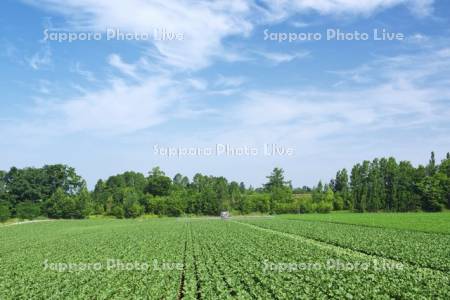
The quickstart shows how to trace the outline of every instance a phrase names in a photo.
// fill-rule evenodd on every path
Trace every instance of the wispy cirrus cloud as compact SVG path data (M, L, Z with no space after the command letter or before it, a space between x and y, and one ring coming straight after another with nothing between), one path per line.
M256 1L252 0L210 1L203 0L194 2L185 0L170 1L154 0L131 0L127 1L95 0L67 0L62 2L57 0L21 0L41 8L57 12L67 17L67 25L73 29L94 30L103 31L107 28L118 28L125 32L144 32L152 34L154 30L164 29L171 33L184 33L184 39L180 41L153 41L149 43L148 55L169 66L173 66L180 70L196 70L209 66L216 59L231 58L237 54L228 50L222 40L232 36L246 37L250 34L255 26L279 22L296 14L308 13L314 11L326 15L370 15L379 11L400 5L407 7L418 15L423 16L429 15L433 8L433 0L376 0L368 1L346 0L326 0L314 1L306 0ZM289 58L277 56L276 61L285 61ZM152 52L153 47L157 49L157 53Z
M99 30L103 32L107 28L118 28L124 32L144 32L153 34L155 30L164 29L168 32L184 34L184 41L157 41L153 40L152 45L159 51L158 59L169 66L185 69L197 69L209 65L212 58L222 52L222 39L231 35L244 35L250 32L252 25L245 17L250 13L250 4L246 1L235 0L231 1L175 1L171 2L158 0L146 1L139 0L121 1L97 0L69 0L64 2L53 0L28 0L27 2L48 10L55 11L64 15L68 18L68 25L75 29Z
M116 54L111 54L108 58L108 63L122 73L130 77L134 78L138 78L137 71L137 66L132 64L127 63L123 61L120 55Z
M238 120L244 127L253 128L257 127L270 128L278 126L291 127L293 135L296 130L309 131L318 133L317 128L324 124L333 123L327 131L321 132L321 136L329 136L337 132L352 134L359 132L388 129L394 132L409 128L420 129L446 127L450 126L450 113L446 108L450 102L450 90L447 85L450 80L450 63L447 59L450 55L447 48L438 48L431 51L413 55L399 55L392 57L377 58L371 62L352 70L342 70L335 73L342 85L326 91L319 88L273 90L269 91L261 90L247 92L232 114L236 118L234 125Z
M260 55L271 62L275 64L279 64L286 63L299 59L306 58L310 56L310 52L308 51L300 51L292 53L280 52L276 52L263 51L259 52L256 52Z
M35 70L38 70L42 68L50 65L52 61L51 59L52 55L52 52L49 46L45 44L41 48L41 49L29 58L28 61L30 67Z
M368 16L374 13L397 6L402 5L411 10L411 12L420 17L424 17L430 15L433 11L434 0L373 0L369 1L349 0L321 0L317 1L309 0L281 0L277 1L263 0L267 9L267 14L271 16L272 19L283 19L297 13L304 13L314 11L324 15L359 15Z
M79 75L86 79L87 81L91 82L95 82L96 80L96 79L93 72L84 68L80 62L76 62L71 68L70 71Z

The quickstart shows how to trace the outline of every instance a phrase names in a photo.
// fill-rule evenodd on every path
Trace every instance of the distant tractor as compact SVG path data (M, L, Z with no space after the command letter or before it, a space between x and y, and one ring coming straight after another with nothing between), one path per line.
M222 211L220 215L222 220L228 220L230 217L230 215L228 211Z

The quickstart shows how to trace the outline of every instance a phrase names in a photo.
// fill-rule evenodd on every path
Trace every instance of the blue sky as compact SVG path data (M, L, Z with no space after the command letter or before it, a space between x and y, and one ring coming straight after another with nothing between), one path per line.
M97 179L128 170L147 172L157 164L171 176L178 172L192 177L196 172L217 175L259 186L274 166L282 166L295 185L314 185L319 180L329 180L337 170L365 159L391 155L417 164L426 162L432 149L440 159L450 148L450 2L441 0L316 0L281 0L177 1L141 0L121 1L91 0L7 0L0 3L0 94L0 169L58 163L73 165L92 187ZM155 153L155 149L216 148L219 143L235 149L246 147L258 149L258 155L186 155L171 157ZM161 41L150 38L144 41L106 40L107 29L117 29L124 33L153 34L155 29L183 35L181 40ZM45 31L57 34L101 33L100 40L67 42L45 39ZM265 38L267 34L322 34L322 39L309 41L279 41ZM339 30L344 33L368 33L368 40L327 40L326 32ZM404 35L402 40L374 40L374 29ZM263 155L264 144L275 144L281 149L293 149L293 154Z

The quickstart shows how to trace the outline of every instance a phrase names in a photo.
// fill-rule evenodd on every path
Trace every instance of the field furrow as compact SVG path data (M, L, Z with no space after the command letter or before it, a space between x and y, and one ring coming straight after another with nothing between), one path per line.
M395 229L369 227L343 224L334 224L310 221L282 220L277 220L274 222L270 220L243 220L242 223L252 224L261 227L292 234L361 252L367 254L392 259L416 266L438 270L446 272L450 272L450 235L407 231Z

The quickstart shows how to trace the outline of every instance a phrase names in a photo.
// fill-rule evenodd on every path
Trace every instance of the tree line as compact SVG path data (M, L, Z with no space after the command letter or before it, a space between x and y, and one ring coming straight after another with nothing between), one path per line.
M345 169L338 171L335 177L327 185L320 182L314 187L293 188L291 182L286 180L282 169L276 167L267 178L267 183L260 188L246 187L243 182L228 181L226 178L197 174L191 179L178 173L171 179L160 168L156 167L146 175L132 171L112 176L105 180L99 180L92 191L88 191L85 180L77 174L74 168L63 165L51 165L40 168L11 168L8 172L0 171L0 222L12 217L23 219L31 219L41 216L52 218L80 219L93 215L107 215L119 218L133 218L146 214L171 216L192 215L219 215L221 211L230 211L237 214L246 214L255 212L276 214L289 213L328 212L332 210L377 211L439 211L446 207L450 209L450 154L438 165L432 153L429 163L425 166L414 167L409 161L397 161L393 158L383 158L354 165L350 173Z
M398 212L415 211L420 209L426 211L440 211L445 207L450 208L450 153L447 153L446 157L439 165L436 161L434 152L432 152L428 165L415 167L408 161L397 162L394 158L384 158L367 161L357 164L351 169L350 178L346 169L337 172L336 177L330 182L329 186L335 196L334 209L350 209L362 212L366 211L375 212L380 210Z

